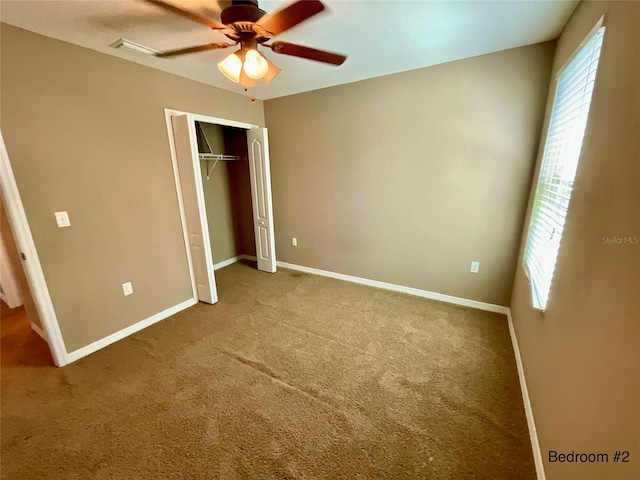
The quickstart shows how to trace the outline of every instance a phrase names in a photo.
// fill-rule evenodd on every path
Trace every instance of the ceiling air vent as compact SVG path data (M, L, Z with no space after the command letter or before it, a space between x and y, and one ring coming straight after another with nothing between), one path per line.
M136 43L126 39L121 38L110 45L110 47L139 55L154 56L157 52L157 51L145 46Z

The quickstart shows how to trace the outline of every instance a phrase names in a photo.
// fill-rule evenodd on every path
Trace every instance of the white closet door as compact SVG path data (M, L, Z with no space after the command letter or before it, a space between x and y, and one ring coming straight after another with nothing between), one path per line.
M189 241L189 248L191 255L198 299L200 301L212 304L218 301L213 270L213 262L209 238L208 227L204 213L204 205L200 205L199 198L204 199L203 195L198 195L198 188L202 189L200 173L194 166L199 166L197 155L197 146L195 136L195 128L186 115L172 116L173 133L183 200Z
M272 201L267 128L262 128L247 130L247 136L253 209L254 227L256 243L256 253L258 269L264 271L272 273L276 272L275 239L272 208Z

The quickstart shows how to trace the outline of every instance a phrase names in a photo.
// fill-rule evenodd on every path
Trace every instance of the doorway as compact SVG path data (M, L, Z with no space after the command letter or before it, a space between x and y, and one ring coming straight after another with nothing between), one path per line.
M214 270L243 258L255 258L259 270L271 273L276 272L275 245L267 129L255 125L185 112L165 109L165 113L186 249L194 296L197 300L212 304L218 301ZM225 186L230 192L211 191L212 187L208 182L217 182L218 186ZM207 202L210 208L222 209L215 216L207 211Z
M29 322L33 330L48 343L51 356L56 366L63 366L69 363L69 359L51 300L30 229L26 217L2 134L0 131L0 188L2 208L2 230L10 233L16 249L13 255L16 259L14 265L20 265L22 269L14 268L14 272L24 272L23 300L32 298L32 303L28 302L32 307Z
M1 340L0 345L1 359L0 364L2 368L6 368L18 366L50 366L54 364L47 337L33 298L28 280L21 261L20 252L14 237L4 203L0 200L0 296Z

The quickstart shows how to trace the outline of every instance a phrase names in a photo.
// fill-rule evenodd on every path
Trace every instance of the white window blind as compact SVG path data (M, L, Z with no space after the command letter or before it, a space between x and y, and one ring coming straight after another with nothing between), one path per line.
M605 27L599 28L558 76L556 94L552 110L533 207L525 252L525 265L531 284L534 307L542 310L546 308L559 249L579 159L588 116Z

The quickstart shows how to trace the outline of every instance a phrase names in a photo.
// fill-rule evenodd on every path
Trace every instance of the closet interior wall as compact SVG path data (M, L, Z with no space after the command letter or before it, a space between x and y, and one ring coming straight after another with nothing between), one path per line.
M199 152L207 151L207 144L201 136L203 132L213 153L238 156L239 160L226 161L219 160L207 178L207 172L214 162L201 160L202 180L213 260L216 264L243 254L255 256L256 252L253 222L246 131L242 129L201 122L197 122Z

